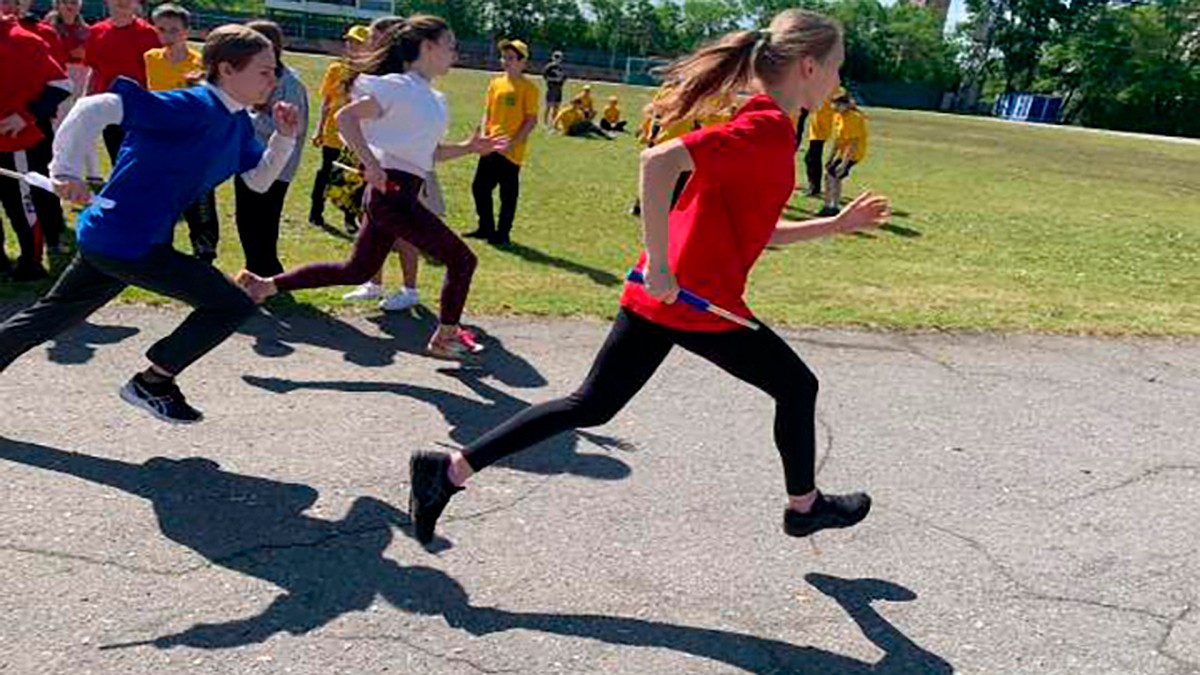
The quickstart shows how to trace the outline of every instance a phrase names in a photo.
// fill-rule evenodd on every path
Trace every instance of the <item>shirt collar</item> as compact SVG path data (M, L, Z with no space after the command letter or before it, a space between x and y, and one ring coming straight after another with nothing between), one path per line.
M205 85L231 113L236 113L246 109L248 106L238 102L220 88L209 83L205 83Z

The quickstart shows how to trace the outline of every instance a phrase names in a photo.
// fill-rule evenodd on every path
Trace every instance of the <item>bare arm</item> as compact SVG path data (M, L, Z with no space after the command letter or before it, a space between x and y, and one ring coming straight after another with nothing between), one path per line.
M835 234L854 232L878 227L886 223L890 216L890 204L886 197L866 192L859 196L836 216L802 221L780 220L770 240L770 244L787 244L815 239Z
M537 115L531 115L525 117L522 125L512 137L511 142L514 145L519 144L525 140L537 125Z
M386 191L386 175L377 160L371 152L362 131L362 121L376 119L382 114L382 109L372 96L365 96L357 99L338 110L335 116L339 131L346 143L364 165L364 180L373 187L381 191Z
M672 303L679 289L668 263L668 216L670 208L670 195L680 174L694 169L694 163L682 141L676 139L643 151L640 156L640 169L639 190L643 228L643 237L647 255L647 267L644 273L647 291L653 298Z

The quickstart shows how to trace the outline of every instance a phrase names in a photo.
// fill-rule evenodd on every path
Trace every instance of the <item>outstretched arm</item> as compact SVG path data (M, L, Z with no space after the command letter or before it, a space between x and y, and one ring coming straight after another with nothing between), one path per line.
M815 239L835 234L848 233L876 228L886 223L890 217L890 204L886 197L867 192L858 197L836 216L800 221L780 220L770 240L770 244L786 244Z

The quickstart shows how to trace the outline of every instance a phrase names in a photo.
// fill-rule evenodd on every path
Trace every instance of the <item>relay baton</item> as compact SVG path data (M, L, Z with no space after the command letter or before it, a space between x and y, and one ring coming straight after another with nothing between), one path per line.
M681 287L676 299L697 310L707 312L749 329L756 330L761 326L757 323L749 320L713 304L707 300ZM644 284L644 276L641 270L635 268L629 270L626 276L628 281L638 284Z
M38 188L53 193L55 192L53 183L50 178L42 174L32 171L24 173L7 169L0 168L0 176L11 178L22 181L33 187ZM92 196L88 203L93 204L103 209L107 209L112 208L116 205L114 201L108 198L99 196Z

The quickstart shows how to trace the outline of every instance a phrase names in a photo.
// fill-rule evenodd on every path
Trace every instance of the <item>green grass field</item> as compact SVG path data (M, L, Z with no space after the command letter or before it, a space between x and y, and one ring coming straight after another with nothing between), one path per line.
M853 175L847 193L869 188L893 197L894 226L870 236L847 236L766 252L751 280L750 303L761 317L777 323L814 326L1129 334L1200 334L1200 146L1002 123L991 120L888 110L870 110L871 156ZM613 142L566 138L537 131L522 176L522 192L512 250L499 250L472 241L481 259L467 313L612 316L622 274L636 256L640 240L639 222L626 213L635 192L638 146L629 135ZM288 198L280 245L284 266L345 257L349 241L306 224L308 195L319 154L310 147ZM479 119L487 73L460 70L439 83L451 101L451 139L462 138ZM440 167L452 227L463 232L475 226L470 186L475 161L466 158ZM242 260L232 223L232 189L221 187L223 235L219 264L235 272ZM324 310L376 312L373 306L342 304L343 287L298 293L296 299ZM628 116L635 116L650 90L598 84L598 100L617 92ZM314 92L326 60L295 54L290 59ZM435 304L442 270L425 265L420 276L424 300ZM31 294L46 286L0 286L0 299ZM800 218L820 204L796 195L789 214ZM122 297L135 302L159 302L153 295L132 290ZM388 262L386 282L396 286L400 273L394 258ZM179 227L176 246L187 251L186 227ZM326 219L339 224L340 216L329 206ZM320 103L313 99L313 124Z

